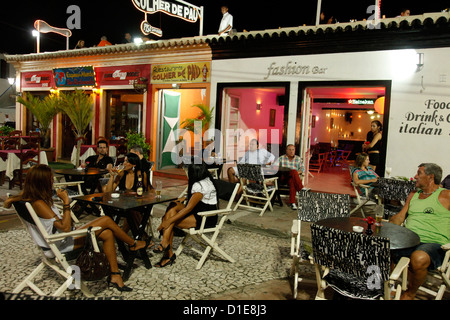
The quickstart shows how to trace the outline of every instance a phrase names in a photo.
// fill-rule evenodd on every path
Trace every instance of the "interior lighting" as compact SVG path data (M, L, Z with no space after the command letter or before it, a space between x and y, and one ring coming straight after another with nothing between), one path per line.
M262 107L262 104L261 103L257 103L256 108L257 111L260 111Z

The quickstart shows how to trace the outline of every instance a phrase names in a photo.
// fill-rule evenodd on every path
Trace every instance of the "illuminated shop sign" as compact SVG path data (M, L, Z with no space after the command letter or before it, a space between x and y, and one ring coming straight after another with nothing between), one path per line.
M84 66L86 67L64 68L53 69L53 74L56 87L73 87L94 86L96 85L94 68L91 66Z
M375 102L375 100L371 99L349 99L348 102L348 104L357 105L373 105Z
M21 86L24 88L48 88L52 86L52 84L53 76L51 71L40 71L38 72L30 72L22 73L22 82Z
M176 83L195 83L210 82L210 62L202 62L198 63L173 64L155 65L152 66L151 79L151 84Z
M141 24L141 30L143 34L147 35L151 33L157 36L162 37L162 30L151 25L147 20L147 14L153 14L158 12L162 12L171 16L182 19L189 22L194 23L199 19L199 13L196 7L191 5L184 2L180 3L175 3L170 1L156 0L131 0L134 6L139 10L145 13L145 20Z

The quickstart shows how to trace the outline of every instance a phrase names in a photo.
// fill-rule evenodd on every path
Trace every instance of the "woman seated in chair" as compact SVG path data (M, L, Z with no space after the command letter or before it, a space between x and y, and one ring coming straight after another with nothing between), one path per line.
M353 182L358 185L362 184L371 186L370 191L374 188L373 184L377 182L379 177L371 167L369 167L370 160L369 159L369 155L365 153L360 153L357 157L355 163L356 167L352 175ZM366 194L361 187L358 187L360 194Z
M113 192L118 186L120 191L136 191L139 177L142 179L144 191L147 191L148 186L147 183L146 172L141 172L141 162L138 155L132 153L128 153L125 157L123 164L124 168L120 171L116 168L107 168L110 174L110 178L108 182L103 189L105 193L106 192Z
M69 232L73 229L70 208L70 199L66 191L60 189L56 190L57 196L64 202L62 215L57 208L53 205L53 176L52 169L46 165L40 164L32 167L26 176L24 187L22 192L18 195L10 198L5 201L4 206L8 208L16 201L23 201L30 202L33 208L50 234L61 232ZM102 216L79 228L100 227L103 229L96 231L96 237L103 241L103 250L107 257L110 264L111 274L106 281L120 291L131 291L132 289L125 285L119 271L117 260L115 244L115 238L116 238L128 244L131 251L139 250L148 246L147 242L135 240L129 236L108 216ZM77 237L61 242L58 246L62 253L69 252L84 247L85 237ZM45 243L40 234L36 234L36 239L32 239L37 243Z
M218 195L216 187L212 177L205 164L190 164L188 167L188 180L187 203L186 205L183 203L185 199L181 198L170 204L164 216L160 225L157 229L163 237L159 247L152 250L157 253L163 253L163 256L159 263L156 264L156 267L164 267L172 264L177 256L173 251L172 243L174 234L174 227L184 229L195 228L199 229L203 218L197 214L201 212L217 210L218 206ZM213 227L217 224L218 216L213 216L206 219L205 228Z

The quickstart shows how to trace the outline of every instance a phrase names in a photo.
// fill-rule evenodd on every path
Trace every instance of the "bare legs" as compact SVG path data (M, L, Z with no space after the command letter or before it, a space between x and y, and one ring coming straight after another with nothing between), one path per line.
M115 238L124 242L132 247L136 241L127 234L108 216L103 216L83 226L83 229L90 227L100 227L103 229L96 232L97 238L103 241L103 250L110 264L111 272L119 272L117 261L115 242ZM124 285L120 274L111 274L111 282L117 283L120 287ZM130 250L138 250L144 248L146 245L145 241L137 241L135 246ZM84 238L78 238L76 241L75 246L81 246L84 242Z
M163 237L160 245L164 251L165 248L168 248L167 252L165 257L160 261L159 266L163 267L167 264L169 260L173 255L173 239L174 233L172 228L177 227L184 229L188 229L196 226L196 220L193 215L189 215L184 217L179 220L177 220L173 223L169 224L169 226L162 231ZM171 219L176 215L177 215L179 211L185 207L183 203L178 203L176 206L168 210L163 217L161 221L165 222Z
M429 266L431 262L429 255L425 251L417 250L412 253L410 257L410 264L408 276L408 288L402 295L401 300L413 300L419 287L425 282L427 275Z

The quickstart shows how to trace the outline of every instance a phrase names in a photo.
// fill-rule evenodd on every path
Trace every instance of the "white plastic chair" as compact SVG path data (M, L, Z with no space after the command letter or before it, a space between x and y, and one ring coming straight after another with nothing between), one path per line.
M440 247L445 251L444 259L442 265L435 270L428 272L428 276L432 277L434 281L428 281L423 285L419 287L419 290L433 296L437 300L441 300L444 294L446 289L450 291L450 242Z
M80 289L86 297L94 297L81 278L79 273L72 274L73 269L68 262L67 256L73 252L61 253L56 244L65 238L74 237L87 236L89 230L85 229L80 229L69 232L50 234L47 233L38 216L29 202L18 201L13 204L26 230L30 233L29 228L37 228L50 249L44 248L37 245L41 253L41 263L26 277L22 281L13 291L14 294L18 294L26 287L28 287L41 296L47 295L32 281L47 267L55 271L58 275L63 277L64 283L55 291L50 295L57 297L62 295L66 290L75 286L76 289ZM95 251L99 253L99 249L94 232L101 229L99 226L92 229L91 236ZM45 275L51 275L47 272L44 272Z

